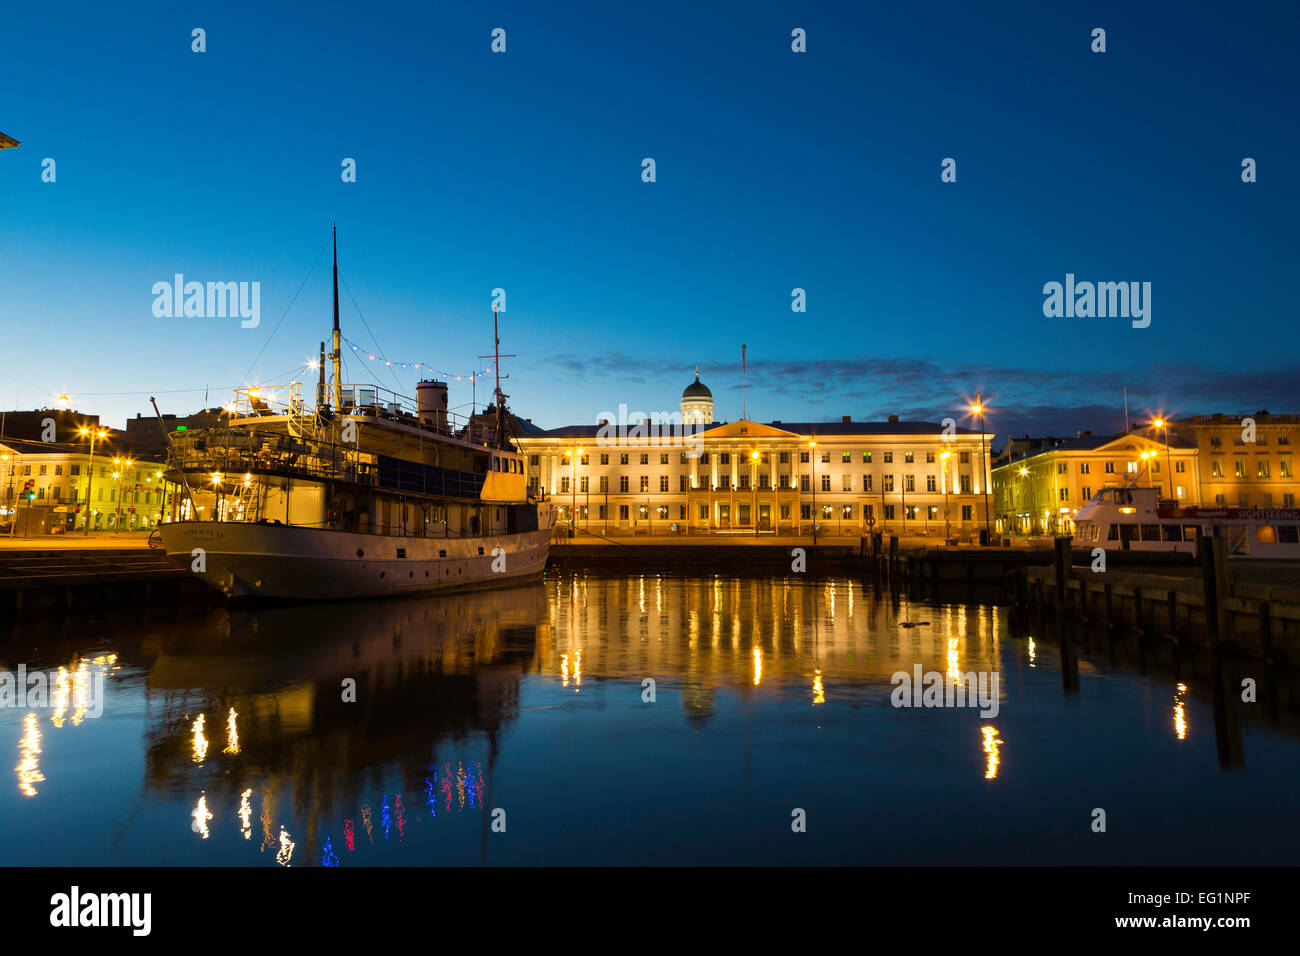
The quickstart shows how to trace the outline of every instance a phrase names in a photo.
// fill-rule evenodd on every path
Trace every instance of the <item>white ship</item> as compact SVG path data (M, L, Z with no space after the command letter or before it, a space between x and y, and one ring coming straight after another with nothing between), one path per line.
M1178 507L1174 502L1161 498L1156 488L1112 487L1098 492L1075 515L1075 543L1080 546L1094 546L1110 550L1195 552L1199 537L1226 537L1228 554L1270 558L1300 558L1300 508L1227 509L1221 508Z
M339 599L498 586L538 577L545 568L556 514L552 504L530 494L522 455L513 444L498 369L493 419L486 415L459 423L448 411L446 382L419 382L415 402L376 386L342 385L337 255L335 251L333 351L326 356L322 342L315 408L307 408L298 382L282 394L256 388L237 389L225 423L204 432L171 434L169 478L185 489L171 517L158 531L165 552L229 596L301 599ZM333 383L325 382L326 357L332 361Z

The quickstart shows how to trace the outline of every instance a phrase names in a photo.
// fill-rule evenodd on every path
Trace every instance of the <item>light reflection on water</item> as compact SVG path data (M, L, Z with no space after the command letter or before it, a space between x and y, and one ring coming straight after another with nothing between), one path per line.
M215 612L203 618L104 616L93 622L23 622L0 648L0 666L52 673L48 708L0 708L0 742L11 751L14 777L0 792L0 864L372 865L533 863L1252 863L1288 860L1299 846L1294 782L1300 754L1292 678L1249 663L1223 666L1158 649L1078 647L1064 657L1056 637L1024 630L997 607L910 600L842 579L607 577L563 571L525 588L435 598ZM973 672L998 672L996 719L984 720L976 709L891 707L892 675L917 669L952 683ZM103 717L87 719L87 687L96 670L108 676ZM1241 669L1261 683L1261 701L1252 711L1233 694ZM1106 808L1111 832L1090 832L1094 807ZM796 807L807 811L807 832L793 834L789 822Z

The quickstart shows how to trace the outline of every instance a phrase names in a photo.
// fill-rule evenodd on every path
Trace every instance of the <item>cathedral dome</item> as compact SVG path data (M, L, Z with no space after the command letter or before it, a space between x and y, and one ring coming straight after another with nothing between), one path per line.
M686 387L682 394L683 400L692 399L703 399L712 400L712 391L699 380L699 373L697 369L695 377L695 381Z

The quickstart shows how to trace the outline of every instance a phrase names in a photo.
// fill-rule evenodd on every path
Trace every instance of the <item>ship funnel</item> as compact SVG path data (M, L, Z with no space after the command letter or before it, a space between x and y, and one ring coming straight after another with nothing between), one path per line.
M423 423L432 426L442 432L446 432L448 425L448 387L446 382L436 381L420 381L416 388L417 412L419 420Z

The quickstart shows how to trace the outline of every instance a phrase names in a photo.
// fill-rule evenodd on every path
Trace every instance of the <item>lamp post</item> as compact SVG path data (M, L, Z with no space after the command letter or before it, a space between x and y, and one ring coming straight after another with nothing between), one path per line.
M118 534L121 530L123 487L123 481L126 470L132 467L133 463L131 459L114 458L114 465L120 469L112 475L118 480L115 526L114 531Z
M1173 479L1173 472L1172 468L1168 432L1168 421L1162 417L1159 417L1152 423L1163 430L1166 455L1166 467L1169 472L1170 490L1170 497L1176 501L1174 494Z
M753 498L753 511L751 516L753 524L755 538L758 534L757 493L756 471L760 455L756 449L751 454L751 490Z
M812 463L812 522L813 544L815 547L817 540L817 518L816 493L817 489L816 470L816 441L812 440L809 444L810 450L810 459Z
M572 463L571 496L570 533L569 538L574 537L576 528L576 489L577 485L576 476L576 468L578 463L578 459L584 451L579 448L572 448L565 451L566 457L570 458Z
M948 462L952 453L948 450L944 450L940 455L943 473L944 495L945 537L945 545L951 536L950 531L949 495L948 476Z
M1011 502L1012 512L1011 517L1012 521L1011 528L1013 537L1018 523L1018 516L1015 511L1014 492L1015 482L1011 481ZM1017 472L1022 479L1029 475L1028 468L1022 465Z
M979 416L981 432L981 464L982 476L981 481L983 485L985 509L985 541L986 545L991 532L989 522L989 498L987 462L985 443L984 404L982 400L982 392L977 392L976 403L971 407L971 411Z
M88 470L88 476L86 507L86 524L84 534L88 536L93 515L91 494L93 482L93 464L95 449L95 439L104 439L107 435L107 431L103 429L93 431L89 427L83 426L78 429L80 434L87 437L90 448Z

